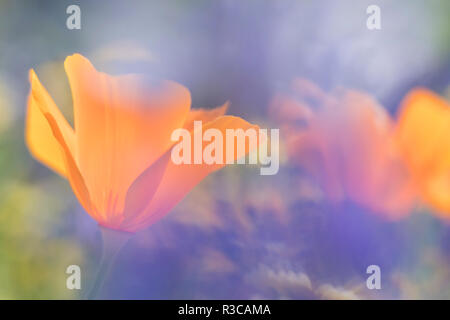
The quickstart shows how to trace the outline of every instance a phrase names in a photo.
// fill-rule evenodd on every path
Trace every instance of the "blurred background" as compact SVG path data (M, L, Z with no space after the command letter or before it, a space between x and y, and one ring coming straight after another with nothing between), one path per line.
M82 209L66 181L30 157L24 142L24 117L29 86L28 69L33 68L67 118L72 122L71 95L63 67L65 57L76 52L88 57L98 69L110 73L137 72L182 83L191 91L193 107L212 108L230 100L229 114L240 116L263 127L276 127L267 111L274 95L285 90L296 77L307 78L327 90L339 87L358 89L372 95L394 116L402 97L413 87L424 86L448 98L450 74L450 2L446 0L360 1L257 0L83 1L48 1L0 0L0 299L77 299L82 293L66 289L66 267L74 263L82 268L82 289L89 288L100 258L101 240L97 225ZM231 166L211 175L200 184L164 219L132 238L121 252L100 298L167 299L359 299L450 298L450 225L432 216L425 206L417 205L409 217L391 223L350 202L331 207L324 199L321 190L307 179L302 171L288 162L281 142L281 168L276 176L260 176L257 166ZM366 289L366 267L372 264L381 266L382 290ZM366 9L371 3L381 7L381 30L368 31ZM68 30L66 8L73 3L81 7L81 30Z

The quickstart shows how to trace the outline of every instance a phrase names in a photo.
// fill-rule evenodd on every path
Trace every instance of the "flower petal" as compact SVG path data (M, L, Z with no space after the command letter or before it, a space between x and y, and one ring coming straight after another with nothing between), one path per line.
M95 213L92 208L88 191L74 159L74 151L75 139L74 132L61 113L46 90L42 85L33 70L30 71L31 92L28 103L28 110L26 130L26 140L31 152L40 160L69 179L69 181L75 194L86 211L95 217Z
M94 219L98 219L97 213L91 205L90 197L83 178L80 173L73 157L64 138L55 118L49 113L44 113L45 116L52 130L54 136L60 144L60 145L64 160L67 174L69 181L74 192L80 202L84 208Z
M66 58L65 66L73 96L74 106L75 129L77 137L77 160L93 201L101 212L108 215L122 212L127 191L131 184L141 173L161 156L171 145L170 137L173 130L183 126L190 107L190 93L186 88L174 82L166 81L156 84L151 84L142 76L134 75L112 76L97 71L87 59L78 54Z
M446 217L450 217L450 106L448 102L426 89L415 89L406 96L402 104L397 130L399 140L404 156L414 178L421 191L424 200Z
M169 161L170 159L171 150L169 149L165 154L142 173L133 183L129 189L126 197L123 218L117 222L121 225L126 225L141 213L151 201L163 177Z
M225 114L229 106L229 102L227 102L221 106L214 109L196 109L190 110L185 122L184 128L190 131L193 130L194 125L194 121L202 121L203 124L205 124L216 119L217 118Z
M414 202L414 191L408 171L403 162L394 137L394 128L393 121L383 107L368 95L355 91L345 91L333 98L334 102L323 105L310 119L305 129L298 131L294 138L288 140L291 157L311 174L319 183L325 192L329 200L336 203L341 202L346 198L373 211L378 214L390 219L400 218L407 214Z
M126 226L126 230L134 231L145 228L165 215L177 204L184 198L186 194L208 175L213 172L222 168L226 164L184 164L176 165L170 160L161 182L151 202L143 212ZM226 129L241 129L246 130L252 128L258 131L258 126L252 124L238 117L230 116L223 116L211 122L204 124L202 128L203 132L210 128L218 129L222 134L223 138L223 155L226 155ZM234 149L235 160L243 156ZM245 154L247 154L252 151L247 144Z
M75 140L75 136L73 130L60 111L47 91L40 82L34 70L30 70L29 77L31 87L31 91L28 100L25 135L26 142L30 151L34 157L49 167L63 176L67 178L67 174L64 159L61 150L60 144L54 136L47 120L43 113L51 113L59 128L71 154L73 155Z

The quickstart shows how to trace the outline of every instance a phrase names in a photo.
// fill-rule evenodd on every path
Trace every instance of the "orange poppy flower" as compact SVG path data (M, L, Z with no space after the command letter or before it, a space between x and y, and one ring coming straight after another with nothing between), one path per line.
M336 203L346 200L350 200L383 216L394 219L406 215L414 202L414 191L407 169L403 164L395 139L393 121L383 107L372 98L364 93L350 90L342 90L333 94L327 94L307 80L299 79L294 82L294 91L297 97L276 98L274 108L278 106L278 117L283 124L290 161L305 169L319 184L330 201Z
M403 100L399 117L397 131L399 140L405 160L420 191L422 198L442 216L448 218L450 217L450 106L448 102L426 89L414 89Z
M32 155L41 162L68 179L75 194L84 208L100 225L113 229L135 232L148 226L166 214L197 184L210 173L221 168L222 164L175 165L170 159L170 152L173 145L171 135L174 130L183 127L193 131L193 120L202 120L203 129L212 128L218 129L225 136L225 129L257 128L239 117L225 116L226 106L212 110L190 110L191 99L188 89L174 82L149 83L143 76L135 75L111 76L96 70L88 60L79 54L66 57L64 65L72 91L75 129L68 123L34 72L30 71L31 92L29 96L26 126L26 141ZM242 156L236 152L235 158Z

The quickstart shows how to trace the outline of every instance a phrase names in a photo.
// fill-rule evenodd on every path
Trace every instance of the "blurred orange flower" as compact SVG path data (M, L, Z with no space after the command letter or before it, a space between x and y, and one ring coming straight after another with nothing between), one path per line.
M450 218L450 106L448 102L426 89L414 89L403 100L398 122L397 132L402 151L406 162L425 202L438 211L441 216Z
M395 125L385 109L369 96L363 93L351 90L339 90L332 94L327 94L315 85L305 79L296 79L293 84L294 94L290 96L280 95L276 97L271 109L283 126L290 161L303 168L318 181L328 199L334 203L350 200L373 211L378 214L391 219L400 218L408 213L414 202L415 192L407 168L403 164L395 137Z
M210 173L224 166L216 164L175 165L170 161L171 135L174 130L183 127L192 131L194 120L202 120L204 129L213 128L220 130L225 137L225 129L257 128L239 117L225 116L226 106L211 110L190 110L191 99L188 89L174 82L149 83L143 76L133 75L111 76L96 70L88 60L79 54L66 57L64 64L72 92L75 130L66 120L49 94L39 81L34 71L30 71L31 92L29 96L26 124L26 141L30 151L34 157L69 180L75 194L84 208L100 225L113 229L135 232L148 226L166 214L196 185ZM234 154L236 158L243 155Z

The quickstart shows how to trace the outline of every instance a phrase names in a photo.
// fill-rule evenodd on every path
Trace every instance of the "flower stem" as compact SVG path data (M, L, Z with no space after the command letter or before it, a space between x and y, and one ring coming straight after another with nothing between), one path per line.
M102 289L105 281L111 269L116 257L118 253L126 243L132 235L132 233L124 232L111 229L100 226L103 243L102 257L101 258L99 267L93 285L89 291L85 298L89 300L96 299L98 295Z

